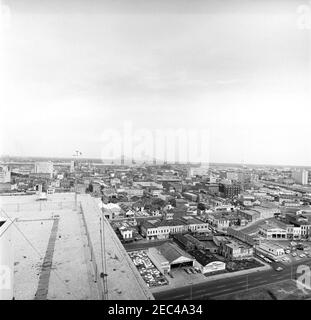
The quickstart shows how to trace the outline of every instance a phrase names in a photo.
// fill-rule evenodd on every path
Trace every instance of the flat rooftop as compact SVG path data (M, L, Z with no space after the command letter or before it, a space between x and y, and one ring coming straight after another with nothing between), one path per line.
M17 218L13 226L14 232L13 242L14 252L14 295L17 300L47 299L52 300L95 300L103 298L102 279L97 276L101 270L102 261L99 220L101 213L97 200L87 195L78 195L77 200L77 210L75 210L75 197L73 193L63 193L61 194L48 195L48 201L37 201L37 195L0 197L0 205L9 219ZM108 299L124 300L129 299L153 299L152 295L106 219L104 221L105 262L107 266ZM94 268L96 264L98 267L97 274ZM94 250L91 258L91 246Z
M31 300L35 299L54 300L69 300L76 299L80 300L99 299L98 288L92 279L92 268L87 255L86 239L81 216L74 208L74 194L69 194L48 195L48 201L44 202L36 201L37 195L0 197L2 208L10 220L16 218L13 227L14 273L14 297L18 300Z

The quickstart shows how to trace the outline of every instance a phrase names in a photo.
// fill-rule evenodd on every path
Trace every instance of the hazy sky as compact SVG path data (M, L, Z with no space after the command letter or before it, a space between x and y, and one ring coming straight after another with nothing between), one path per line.
M87 157L100 157L103 146L101 137L105 129L121 129L125 121L131 121L135 129L205 129L209 131L208 147L211 162L232 162L305 165L311 164L310 85L310 53L311 31L298 28L298 6L309 2L299 1L263 1L245 0L201 1L153 0L91 1L87 0L67 1L12 0L3 2L10 10L10 21L2 33L3 64L1 74L4 89L1 96L1 150L3 154L33 156L70 156L78 149Z

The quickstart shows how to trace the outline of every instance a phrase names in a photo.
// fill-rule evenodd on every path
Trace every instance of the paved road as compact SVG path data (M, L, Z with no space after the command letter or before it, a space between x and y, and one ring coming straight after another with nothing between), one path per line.
M284 266L284 270L279 272L272 270L251 273L247 275L232 277L234 278L228 278L192 285L185 286L180 288L172 289L154 294L155 300L206 300L214 298L214 297L232 293L270 284L284 280L295 279L297 265L302 264L311 266L311 258L303 262L297 262L290 266Z

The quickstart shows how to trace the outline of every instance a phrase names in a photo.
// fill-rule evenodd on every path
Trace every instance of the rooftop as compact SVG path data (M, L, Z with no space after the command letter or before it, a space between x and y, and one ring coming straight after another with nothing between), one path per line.
M171 243L165 243L158 247L159 252L171 263L181 257L184 257L193 260L193 258L187 253L181 249L176 245Z
M203 250L195 250L188 252L203 266L205 266L212 262L216 261L220 261L217 257L212 254L209 253Z
M14 271L14 295L17 300L34 300L36 293L38 299L59 300L86 300L90 299L95 300L103 298L102 282L98 277L102 264L100 226L101 211L96 199L88 195L81 195L77 197L78 205L75 211L74 193L58 194L50 195L45 203L36 201L37 196L23 196L1 197L2 207L10 218L18 218L15 223L17 231L13 240L15 252L14 260L15 264ZM106 219L104 219L104 234L106 270L109 299L153 299L152 295L127 254L121 243ZM91 262L91 248L93 258ZM94 272L96 265L98 272Z
M1 197L2 207L10 219L16 218L13 238L14 258L14 297L18 300L34 300L37 293L37 299L61 300L82 299L80 300L98 299L98 291L94 282L90 281L92 275L91 266L86 254L86 241L84 233L81 227L82 222L78 212L74 210L74 194L56 194L49 196L47 201L43 203L36 201L37 196L23 196Z
M270 220L272 219L266 221L268 222L261 226L262 229L267 229L276 228L287 229L285 228L289 225L281 221L277 220Z

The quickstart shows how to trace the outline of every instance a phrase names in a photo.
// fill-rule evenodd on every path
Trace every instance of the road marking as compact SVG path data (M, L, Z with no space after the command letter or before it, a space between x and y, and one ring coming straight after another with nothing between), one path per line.
M231 288L227 289L221 290L221 292L231 291L233 288Z
M174 296L174 300L175 299L183 297L186 298L190 295L186 294L181 294L183 295Z
M259 282L253 284L256 285L265 284L269 282L266 280Z

